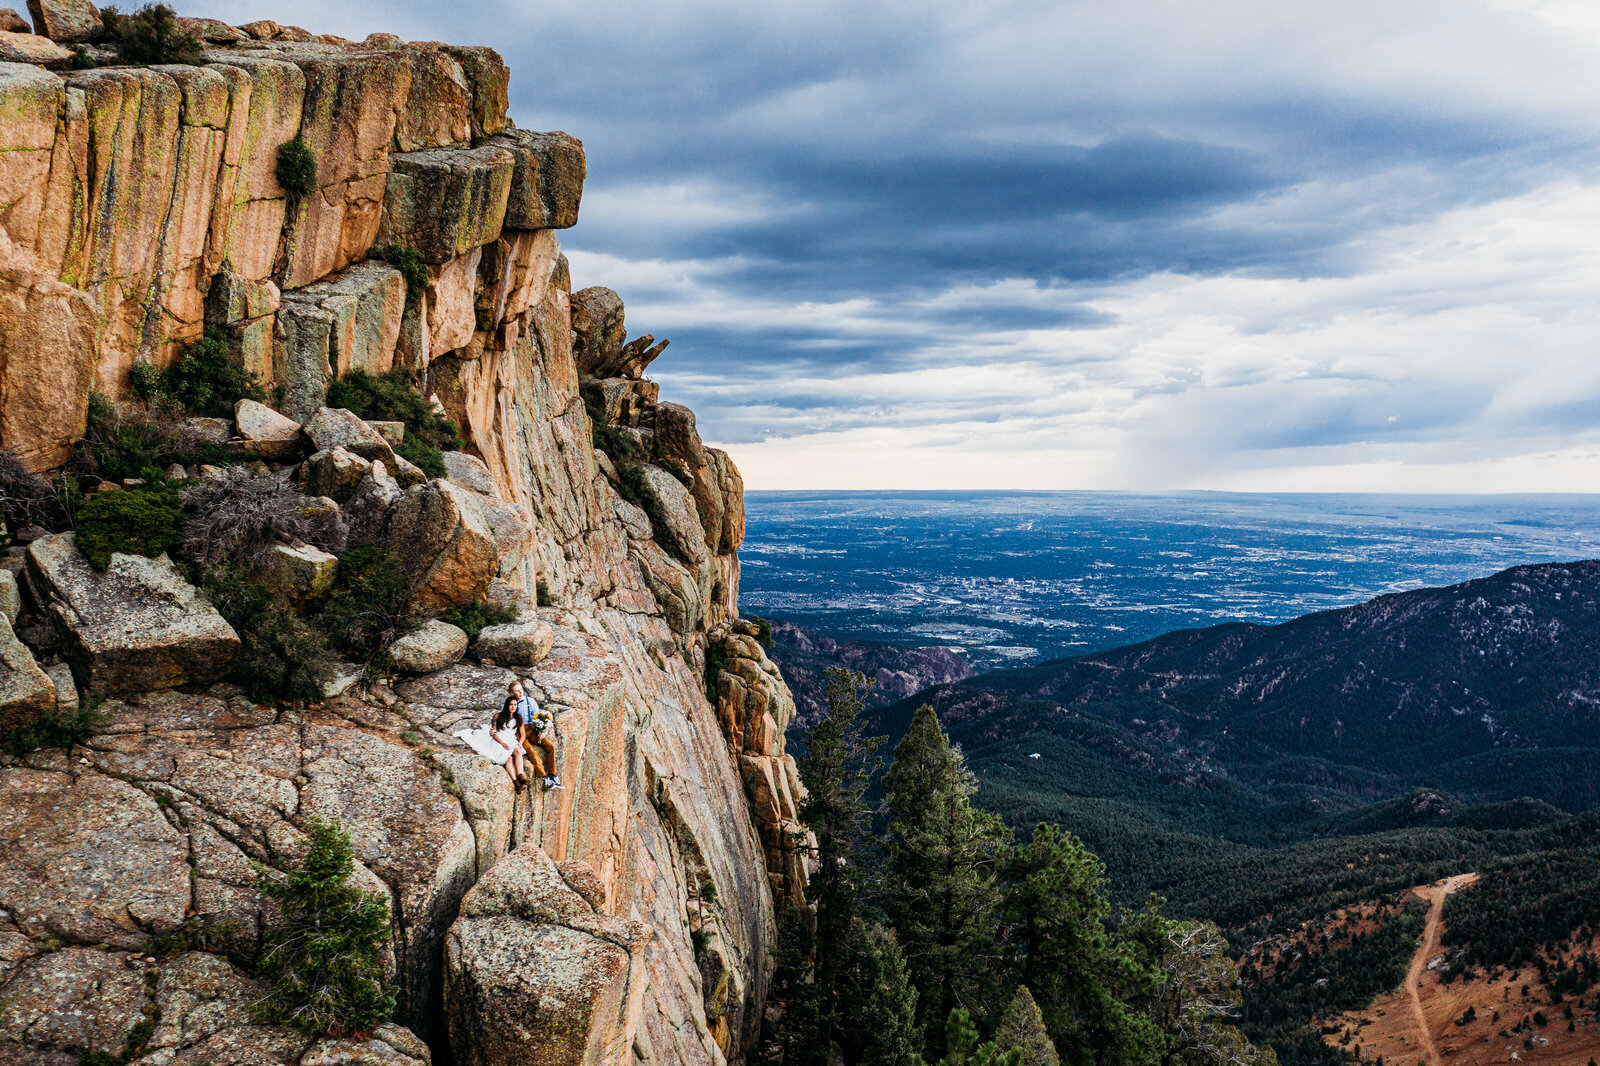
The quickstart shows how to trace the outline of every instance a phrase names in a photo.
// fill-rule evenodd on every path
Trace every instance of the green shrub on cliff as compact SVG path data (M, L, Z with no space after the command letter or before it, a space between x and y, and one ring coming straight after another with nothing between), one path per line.
M427 263L417 249L408 246L386 245L373 247L369 253L372 258L385 261L400 272L407 285L406 311L412 311L431 280L431 274Z
M66 748L78 743L108 721L111 716L100 709L102 701L101 697L89 695L82 700L78 710L73 712L51 709L32 722L11 730L4 735L3 745L15 755L25 755L41 748Z
M476 640L483 629L491 626L511 623L517 621L518 613L513 609L479 600L469 606L463 605L453 607L446 611L442 617L444 621L463 630L471 640Z
M189 346L175 363L164 369L138 362L130 371L130 391L141 400L158 405L173 405L202 416L232 419L237 400L245 398L261 401L266 399L265 391L252 373L232 361L223 338L217 331L208 329L202 338Z
M76 515L77 545L95 569L106 570L113 552L118 552L154 557L166 551L177 540L183 517L178 495L163 485L150 488L99 492L88 497Z
M263 1019L285 1025L310 1035L362 1035L388 1020L395 1006L395 989L385 981L383 948L390 934L389 906L383 896L348 884L355 867L350 837L338 823L313 818L306 828L309 847L298 868L283 875L258 865L256 888L277 904L283 920L266 932L259 969L271 990L255 1007Z
M199 39L178 27L176 10L165 4L147 4L132 14L124 15L114 6L102 7L100 14L104 28L123 60L136 65L170 64L200 65L204 63L203 47Z
M370 661L408 628L410 619L410 580L393 551L365 545L339 555L338 576L327 603L318 616L318 622L339 652Z
M317 190L316 175L317 166L315 156L299 135L279 146L275 174L280 184L292 199L302 199Z
M328 406L349 410L365 420L399 421L405 424L406 430L397 454L420 468L429 478L445 476L442 451L458 450L461 443L457 426L437 411L420 394L405 371L396 369L380 376L354 369L342 379L331 383L327 395Z
M333 677L336 661L325 633L313 622L295 616L286 606L275 601L269 590L251 579L237 566L226 562L207 573L202 587L207 597L238 634L243 645L233 664L232 679L243 687L250 698L265 703L307 704L321 700L323 686Z

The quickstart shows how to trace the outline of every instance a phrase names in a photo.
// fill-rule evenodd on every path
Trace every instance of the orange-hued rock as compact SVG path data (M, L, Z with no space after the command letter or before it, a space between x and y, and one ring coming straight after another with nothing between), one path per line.
M85 293L48 276L20 270L0 270L0 443L16 451L25 464L38 471L62 465L70 456L70 443L83 434L97 355L96 322L98 315L94 301Z
M58 202L47 195L59 115L65 103L65 90L60 78L37 67L20 63L0 62L0 105L6 118L0 125L0 187L9 191L0 205L0 267L36 268L35 254L44 228L50 224L49 214L58 218L69 213L72 204Z
M411 86L406 108L396 122L393 147L395 151L404 153L467 144L472 136L473 92L460 63L448 53L435 48L422 47L408 50L412 66Z
M304 199L290 219L285 284L289 289L303 286L366 256L376 237L389 163L388 148L411 88L412 67L407 56L394 52L336 52L289 53L305 75L305 93L299 133L316 160L317 191Z
M423 299L423 307L428 359L436 359L463 348L471 341L476 325L475 301L481 248L474 248L468 252L437 267Z
M35 34L60 42L82 42L96 39L103 32L103 23L97 8L90 0L29 0L27 5L33 20Z
M245 279L262 280L271 274L280 255L280 240L286 213L285 193L275 175L279 146L293 138L300 125L306 77L295 64L274 59L228 53L211 53L220 61L214 68L230 84L230 109L218 195L213 207L208 261L214 268L224 263Z
M474 657L396 681L345 663L317 706L258 706L220 676L238 647L237 637L167 560L116 555L108 572L91 571L66 533L32 543L26 591L44 607L87 689L125 693L82 745L34 753L0 792L28 796L26 836L0 834L0 873L14 926L0 937L0 997L33 1013L0 1012L0 1045L48 1063L100 1045L65 1033L122 1033L153 1006L162 1018L148 1049L184 1062L250 1057L300 1066L417 1066L428 1049L404 1028L381 1026L366 1043L308 1040L248 1017L249 968L275 909L255 888L255 862L283 870L302 855L309 818L335 817L352 833L355 884L384 895L395 909L384 968L399 995L397 1018L439 1045L441 972L474 997L447 996L462 1061L545 1054L550 1060L712 1066L751 1055L764 1007L778 907L803 897L807 855L794 820L800 785L782 739L793 701L737 611L743 509L738 472L642 374L662 345L625 336L621 297L598 287L575 296L555 230L575 221L583 174L582 145L563 134L520 134L506 119L507 70L495 51L372 37L360 45L265 21L238 29L198 19L185 24L212 44L204 65L53 73L34 65L0 65L0 441L37 469L61 464L81 431L90 386L121 392L132 360L165 361L205 326L268 387L278 414L250 400L208 428L311 492L323 520L337 508L350 544L394 550L425 615L483 600L514 607L515 622L482 630ZM401 426L344 425L321 411L334 375L403 365L462 432L438 480L394 455ZM483 723L516 676L553 716L560 791L515 790L505 770L459 742L455 731ZM332 545L280 544L268 569L286 604L314 599L332 569ZM280 147L299 135L316 157L315 190L292 199L275 177ZM410 309L403 274L369 255L381 227L384 242L418 248L432 262ZM597 451L590 407L647 460L648 512L634 470ZM165 959L147 988L139 952L189 921L208 948ZM540 992L571 993L530 1045L522 992L531 973ZM41 679L11 655L12 689L43 705ZM461 636L442 624L448 655L399 657L417 671L457 658ZM54 876L63 855L84 889L64 903ZM67 701L79 685L55 664L41 675ZM708 700L705 667L713 645L724 654ZM453 967L443 955L452 922L461 951ZM13 851L47 842L38 860Z
M66 66L74 56L71 50L43 36L22 32L0 29L0 62L36 64L53 67Z

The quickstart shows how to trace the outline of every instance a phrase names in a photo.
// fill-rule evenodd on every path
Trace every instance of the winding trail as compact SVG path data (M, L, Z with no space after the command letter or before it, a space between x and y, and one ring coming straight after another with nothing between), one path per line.
M1480 876L1476 872L1454 876L1413 890L1416 896L1431 903L1423 938L1410 963L1403 987L1403 991L1408 1001L1414 1029L1414 1046L1425 1055L1428 1066L1442 1066L1424 1011L1420 993L1420 981L1429 961L1439 953L1441 944L1441 919L1444 902L1449 895L1476 882Z

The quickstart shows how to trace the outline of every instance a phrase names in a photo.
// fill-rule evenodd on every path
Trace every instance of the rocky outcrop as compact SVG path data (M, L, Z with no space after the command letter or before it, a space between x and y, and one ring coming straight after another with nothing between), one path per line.
M27 573L35 602L41 604L67 647L74 669L88 690L104 694L132 693L213 681L226 673L240 645L237 634L164 555L153 559L115 552L105 573L96 572L76 546L73 533L64 533L36 539L27 550Z
M59 466L82 430L90 387L120 398L136 360L166 365L205 330L274 397L211 427L225 447L339 512L351 545L394 549L426 615L483 601L513 608L516 621L482 630L469 660L458 629L389 678L350 665L312 709L259 707L219 682L238 640L166 560L117 555L105 575L89 570L65 533L32 544L18 632L59 642L35 657L60 701L78 692L48 674L69 660L84 690L109 695L107 723L72 748L0 757L0 978L4 1003L41 1003L36 1014L0 1012L0 1059L14 1048L52 1066L117 1043L158 1003L162 1017L146 1045L159 1062L409 1063L427 1052L406 1029L384 1029L367 1045L315 1044L232 1013L272 909L255 890L252 862L283 869L301 853L308 818L335 817L352 833L360 882L390 899L397 1021L442 1049L441 995L458 1021L458 1061L636 1062L706 1066L744 1059L759 1035L778 907L802 899L804 842L795 840L796 775L781 738L789 714L781 678L737 621L743 485L730 458L701 442L693 417L641 376L666 343L627 336L616 292L573 289L558 231L577 222L585 162L576 138L516 130L506 117L507 70L494 51L374 36L357 45L264 20L235 29L197 19L188 25L211 46L201 66L72 70L0 65L0 440L39 470ZM339 375L404 368L461 431L463 447L433 479L395 454L403 433L327 407L327 386ZM454 731L484 722L516 677L554 714L562 791L516 793L507 774L458 743ZM287 604L310 610L335 567L317 549L285 542L259 568ZM316 157L315 189L292 197L276 181L278 148L298 135ZM144 952L163 937L193 947L140 972ZM37 998L38 986L98 988L101 1007L76 992Z
M466 897L446 943L445 1007L456 1061L469 1066L518 1066L529 1063L569 1066L616 1062L631 1052L645 983L643 949L653 934L646 924L605 914L601 885L593 870L581 861L557 865L543 850L525 844L504 858Z
M0 614L0 731L7 732L33 723L56 707L56 689L51 677L39 666L30 649L17 638L13 630L13 616L7 612Z

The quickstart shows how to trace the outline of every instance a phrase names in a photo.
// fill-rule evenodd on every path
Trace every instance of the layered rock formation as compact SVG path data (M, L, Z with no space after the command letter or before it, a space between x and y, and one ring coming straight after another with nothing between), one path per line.
M801 899L805 872L794 819L798 782L782 740L794 703L737 610L743 486L731 459L701 442L690 411L661 402L642 372L666 343L626 337L621 300L605 289L573 294L556 232L577 222L583 147L567 134L518 131L506 116L507 68L493 51L374 36L358 45L263 21L236 28L188 20L207 46L204 65L84 70L0 62L0 441L40 471L61 465L84 428L90 389L121 397L135 363L168 364L207 329L274 391L276 409L241 403L227 446L342 511L353 542L395 547L428 613L482 598L516 607L518 620L486 630L463 658L459 632L425 631L398 679L344 677L329 700L305 711L259 706L216 680L238 640L167 561L116 555L106 575L86 571L69 534L38 540L7 568L24 570L18 632L55 634L40 645L48 670L5 660L25 703L104 695L108 722L79 745L0 759L0 1060L63 1066L94 1050L142 1062L416 1063L449 1043L458 1062L720 1063L744 1058L761 1024L777 905ZM366 1044L313 1041L251 1019L251 967L272 911L253 887L252 862L281 867L297 858L309 818L336 817L352 832L363 883L391 899L397 1021ZM467 447L433 480L394 454L395 430L326 407L327 384L350 370L409 369L460 428ZM556 716L564 791L522 793L451 734L485 719L518 675ZM267 563L287 600L314 596L332 563L318 550L289 544ZM315 155L315 191L292 197L277 183L277 149L297 136ZM35 25L80 26L86 3L38 0ZM426 265L419 284L372 254L412 248ZM138 601L142 630L116 627L118 596ZM532 974L549 990L533 1011L517 990Z

